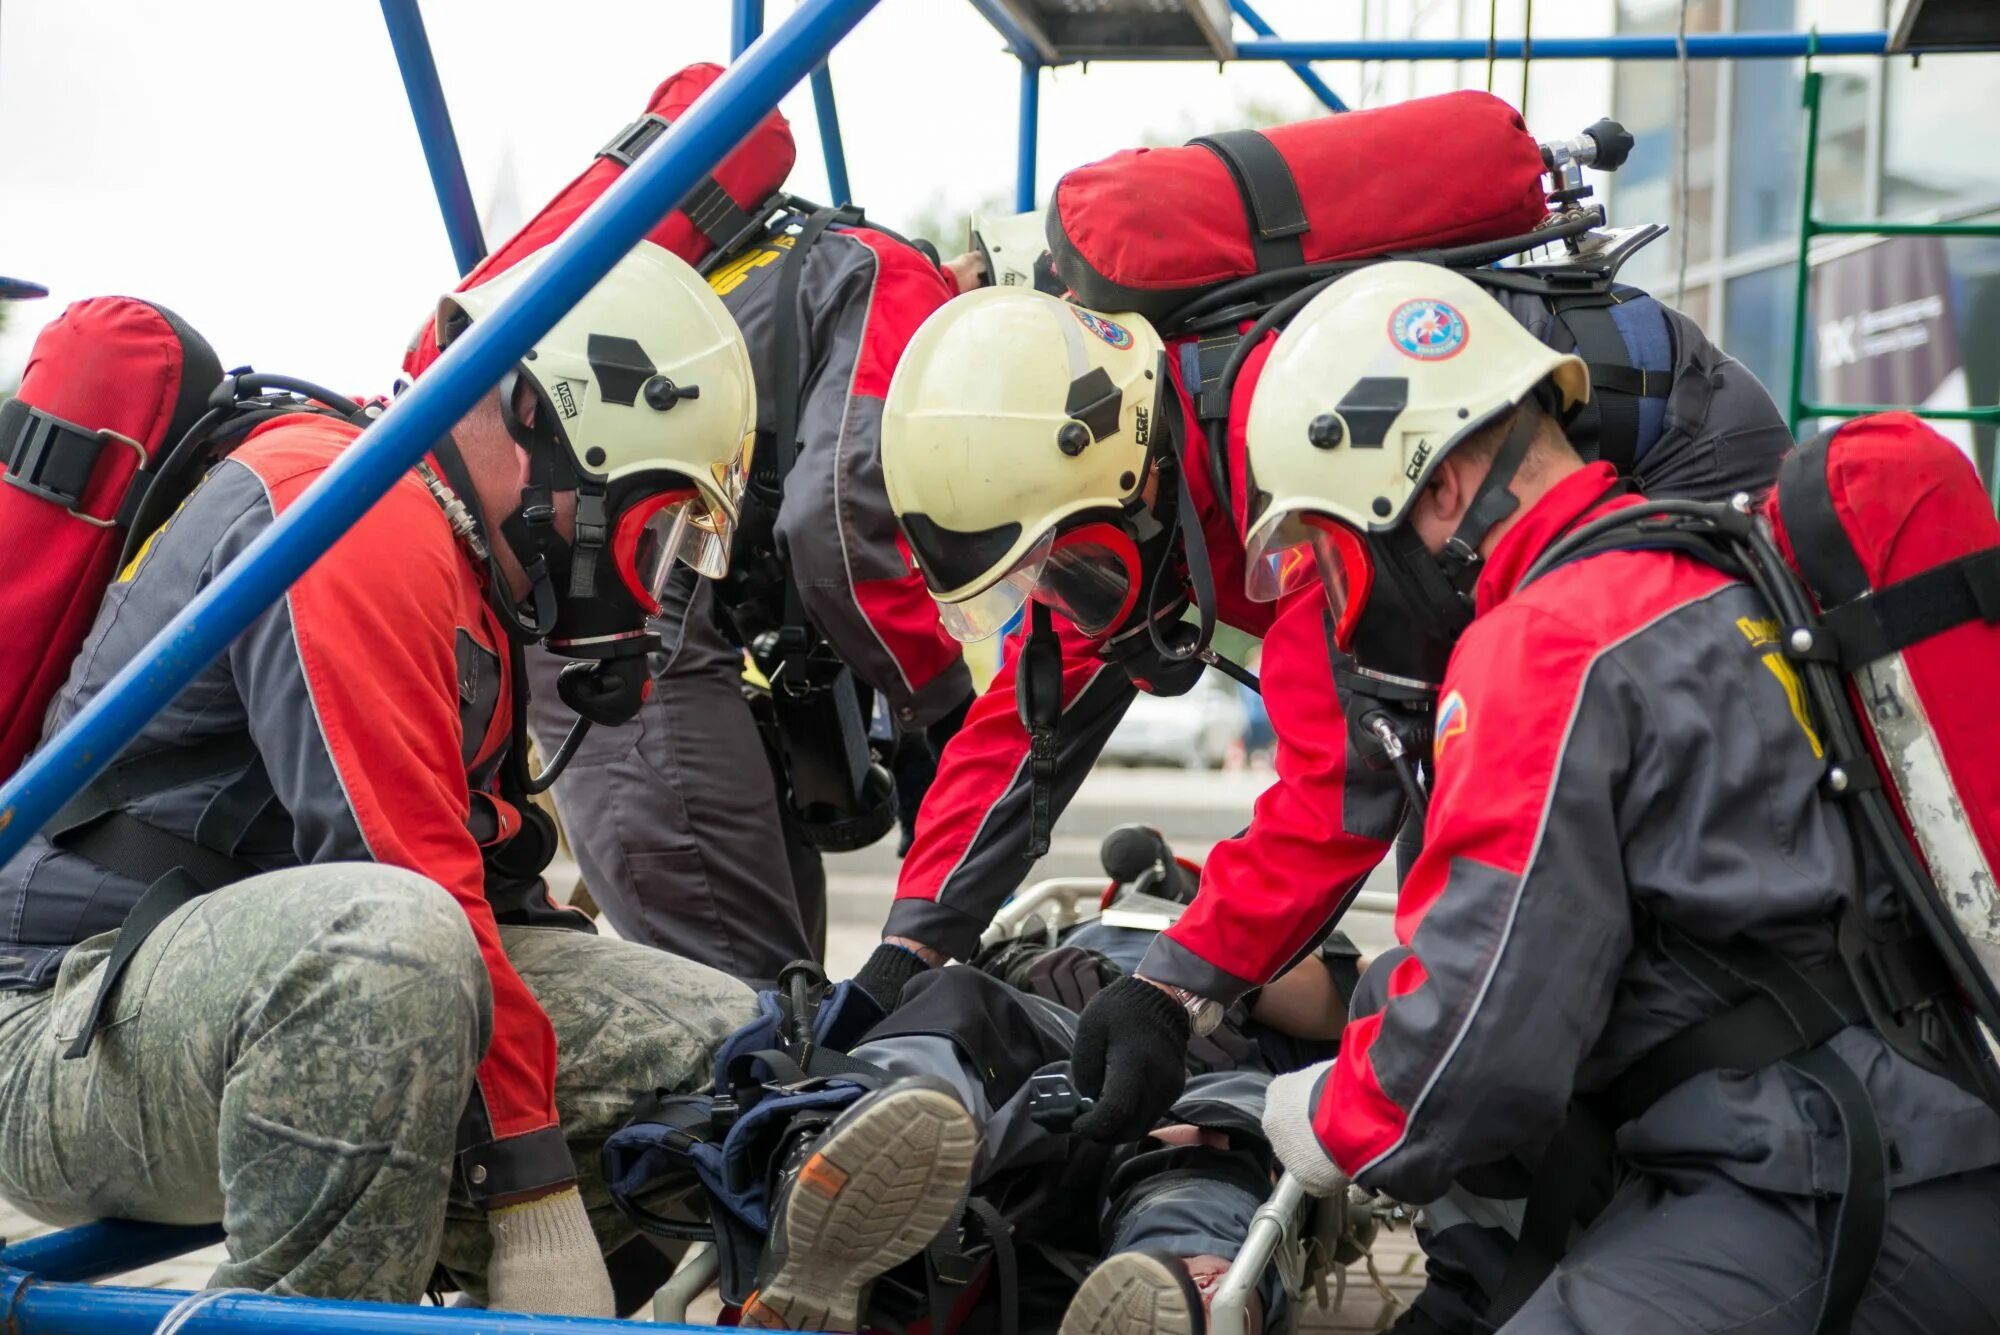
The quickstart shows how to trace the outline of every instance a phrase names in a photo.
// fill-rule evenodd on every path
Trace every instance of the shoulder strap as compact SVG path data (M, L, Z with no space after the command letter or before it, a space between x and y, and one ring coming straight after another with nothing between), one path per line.
M1253 249L1259 272L1305 265L1302 237L1310 228L1291 169L1270 139L1259 131L1246 129L1218 133L1189 140L1189 145L1205 148L1222 160L1234 179L1250 222Z
M679 203L678 207L718 251L726 247L757 223L759 215L743 208L722 188L712 175L704 175ZM641 117L622 128L596 155L600 158L607 158L627 168L668 130L673 123L654 112Z
M1672 387L1672 374L1635 368L1631 353L1608 307L1617 300L1611 293L1579 299L1551 299L1552 315L1568 330L1589 373L1592 398L1577 412L1575 435L1587 435L1594 429L1597 441L1596 458L1613 464L1621 476L1629 476L1636 460L1640 423L1639 398L1665 398Z

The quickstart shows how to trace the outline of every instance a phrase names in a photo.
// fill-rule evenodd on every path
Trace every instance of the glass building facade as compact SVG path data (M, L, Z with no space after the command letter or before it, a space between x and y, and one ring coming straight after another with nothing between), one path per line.
M1614 221L1668 221L1676 230L1628 265L1626 278L1680 304L1758 375L1783 403L1790 387L1797 255L1802 203L1804 61L1689 62L1685 71L1675 62L1625 63L1613 68L1613 115L1634 132L1639 145L1607 190ZM1813 245L1804 380L1808 400L1960 407L2000 402L2000 238L1819 238ZM1925 57L1822 59L1821 121L1815 211L1822 220L1993 221L2000 209L2000 55L1937 55ZM1691 0L1686 14L1689 32L1878 28L1887 25L1885 0ZM1673 33L1682 0L1617 0L1617 27L1625 33ZM1993 427L1940 423L1973 456L1990 484L1995 477Z

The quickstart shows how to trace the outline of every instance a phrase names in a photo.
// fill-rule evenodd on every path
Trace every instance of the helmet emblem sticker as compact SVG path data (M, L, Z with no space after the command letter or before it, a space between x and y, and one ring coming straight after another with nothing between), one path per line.
M1403 354L1418 360L1433 361L1448 359L1462 350L1468 339L1467 324L1462 314L1449 303L1433 299L1419 299L1402 303L1391 314L1388 326L1389 338Z
M1132 348L1134 340L1131 331L1118 323L1072 305L1071 310L1076 319L1091 333L1115 349L1122 350Z

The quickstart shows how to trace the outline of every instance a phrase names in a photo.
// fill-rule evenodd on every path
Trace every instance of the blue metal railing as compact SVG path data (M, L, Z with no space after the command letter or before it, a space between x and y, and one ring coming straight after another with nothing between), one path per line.
M794 15L750 49L551 249L549 257L505 303L473 327L282 516L165 627L66 727L48 741L0 790L0 864L11 858L43 823L114 757L145 725L471 409L481 396L736 144L871 10L876 0L805 0Z
M484 258L487 250L432 51L416 0L381 0L382 8L459 273L466 274Z
M1290 61L1288 66L1307 88L1333 112L1346 112L1349 108L1327 83L1305 61ZM1252 6L1247 0L1231 0L1231 8L1259 37L1273 39L1277 37L1275 30Z
M1337 41L1302 41L1263 39L1237 43L1238 60L1307 61L1412 61L1445 60L1523 59L1527 43L1522 37L1503 37L1490 44L1484 39L1368 39ZM1591 59L1634 60L1673 60L1679 57L1674 35L1627 34L1601 37L1535 37L1531 55L1535 61ZM1813 35L1802 32L1749 32L1687 35L1687 56L1695 60L1792 58L1806 56ZM1820 55L1885 55L1889 36L1884 30L1818 34L1816 51Z
M823 64L811 74L811 86L831 196L831 203L837 206L848 206L853 200L829 67Z
M731 60L739 59L745 51L763 33L765 8L764 0L731 0Z
M1017 142L1016 212L1026 212L1036 208L1036 164L1039 123L1039 96L1042 65L1024 58L1021 62L1019 124Z

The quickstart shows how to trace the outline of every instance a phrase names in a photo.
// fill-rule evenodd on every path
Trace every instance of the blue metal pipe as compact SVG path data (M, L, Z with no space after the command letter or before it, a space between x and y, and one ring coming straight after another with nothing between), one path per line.
M484 258L486 249L477 212L417 0L382 0L382 9L459 273L466 274Z
M1020 101L1017 153L1016 212L1025 213L1036 208L1036 163L1039 123L1039 93L1041 65L1023 58L1021 66Z
M1237 59L1291 62L1326 60L1366 61L1485 60L1490 52L1485 39L1449 39L1298 41L1263 39L1237 43ZM1539 37L1532 42L1533 60L1611 59L1616 60L1670 60L1678 58L1673 35L1625 35L1577 38ZM1791 32L1754 32L1746 33L1690 34L1686 40L1689 59L1776 59L1806 56L1812 34ZM1816 52L1821 56L1886 54L1887 33L1880 30L1818 34ZM1526 43L1520 37L1509 37L1496 40L1491 53L1498 59L1522 59Z
M822 64L809 76L833 205L845 207L853 202L829 66Z
M18 1242L0 1251L0 1267L27 1272L44 1281L85 1281L152 1265L222 1241L225 1235L220 1225L181 1226L124 1220L105 1220Z
M178 1328L182 1335L233 1335L252 1331L265 1335L535 1335L633 1335L633 1324L617 1319L569 1318L527 1314L223 1292L203 1300ZM19 1272L0 1270L0 1329L12 1335L153 1335L177 1306L197 1296L183 1291L39 1282ZM714 1327L659 1325L654 1329L713 1335Z
M1346 112L1349 108L1330 86L1324 82L1308 63L1300 61L1286 63L1307 88L1333 112ZM1276 39L1277 33L1247 0L1231 0L1232 9L1259 37Z
M762 34L764 27L764 0L732 0L731 39L732 60L740 58L746 49Z
M184 609L71 721L0 788L0 865L4 863L208 664L475 405L483 394L813 68L873 7L876 0L805 0L791 17L750 50L552 246L550 256L507 301L457 340L434 366L347 450L312 487Z

